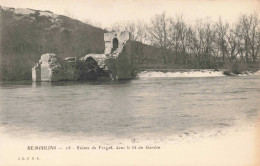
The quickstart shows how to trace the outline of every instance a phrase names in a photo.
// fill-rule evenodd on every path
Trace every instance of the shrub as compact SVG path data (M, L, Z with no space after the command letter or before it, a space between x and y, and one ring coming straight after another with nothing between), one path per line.
M227 75L230 74L228 75L235 74L241 74L248 70L247 64L245 62L241 61L239 62L233 62L227 63L226 62L225 67L228 71L226 71L226 73L223 73Z

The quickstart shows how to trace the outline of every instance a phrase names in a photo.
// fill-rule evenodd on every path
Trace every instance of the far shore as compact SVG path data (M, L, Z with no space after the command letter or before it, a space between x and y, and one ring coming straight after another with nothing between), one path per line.
M247 75L251 75L256 73L260 71L258 69L252 70L247 70L239 72L233 72L226 69L172 69L166 68L158 69L154 69L148 68L150 69L139 69L138 73L145 72L154 72L171 73L187 73L194 72L199 73L197 72L203 73L207 72L211 73L218 72L224 75L229 76Z
M139 69L139 71L153 71L168 72L183 72L198 71L223 71L223 72L227 69L171 69L167 68L157 69L146 68L148 69Z

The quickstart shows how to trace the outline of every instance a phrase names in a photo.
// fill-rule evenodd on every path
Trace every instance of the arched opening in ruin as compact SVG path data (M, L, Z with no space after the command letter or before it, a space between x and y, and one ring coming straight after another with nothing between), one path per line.
M91 57L87 57L86 61L85 59L85 64L86 66L85 67L89 70L93 70L99 68L97 61L95 59Z
M113 40L113 47L111 51L111 53L115 51L118 47L118 40L119 39L115 38Z
M104 78L109 78L108 72L106 72L100 68L97 61L92 57L87 57L85 61L79 61L77 65L78 76L78 80L96 80L101 77Z

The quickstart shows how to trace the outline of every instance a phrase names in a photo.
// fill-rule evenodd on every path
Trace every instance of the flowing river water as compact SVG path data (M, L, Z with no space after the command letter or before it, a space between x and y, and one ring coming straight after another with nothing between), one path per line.
M36 133L41 135L48 134L55 136L71 136L76 135L85 138L97 137L128 138L146 136L150 138L163 136L166 137L181 133L187 134L191 133L195 134L201 131L219 130L245 124L252 124L259 118L260 106L260 75L238 76L230 77L226 76L196 77L177 77L167 76L163 77L157 75L144 73L139 78L132 80L124 81L86 82L41 82L37 83L28 81L12 82L0 82L0 125L6 134L18 136L34 134Z

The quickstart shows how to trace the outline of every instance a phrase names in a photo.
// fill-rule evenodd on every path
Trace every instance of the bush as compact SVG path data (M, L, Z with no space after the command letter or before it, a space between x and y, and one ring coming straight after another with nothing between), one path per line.
M226 73L223 74L229 75L234 74L239 75L237 74L242 74L246 71L248 70L247 64L245 62L241 61L242 62L233 62L227 63L226 62L225 67L228 71L226 71Z

